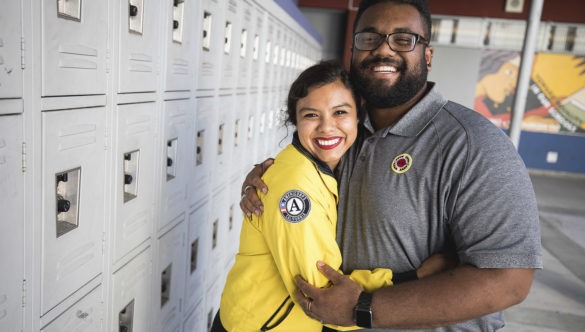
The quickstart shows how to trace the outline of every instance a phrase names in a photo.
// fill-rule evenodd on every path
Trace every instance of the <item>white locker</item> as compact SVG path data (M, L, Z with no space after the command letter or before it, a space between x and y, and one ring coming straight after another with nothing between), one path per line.
M108 31L107 2L102 1L60 0L51 2L43 1L41 6L43 11L42 28L42 96L98 95L106 93L106 62Z
M250 107L249 108L250 98L248 93L240 93L235 96L236 100L232 120L234 126L233 131L233 147L232 160L230 168L231 172L231 176L243 174L241 173L250 169L246 161L247 161L246 153L248 153L248 138L247 140L248 130L249 113Z
M130 261L130 262L114 273L112 278L111 297L112 295L111 306L110 319L108 331L151 331L152 325L151 318L152 314L150 309L153 298L151 285L152 277L151 249L148 248Z
M104 229L104 196L105 160L104 125L105 109L100 107L64 111L46 112L42 113L43 151L42 189L43 205L42 232L43 236L42 255L42 313L46 312L101 273L103 256L102 240Z
M205 281L206 268L208 264L209 254L211 247L211 242L212 238L208 235L211 231L210 226L211 226L209 212L210 205L206 200L203 204L197 207L189 214L189 218L187 244L187 263L185 287L185 299L184 303L185 311L188 312L194 308L198 302L202 300L206 292Z
M217 129L217 140L215 146L215 163L212 174L213 183L212 188L214 190L221 186L224 186L231 175L232 165L231 166L234 143L234 116L235 96L231 94L227 95L219 96L218 101L218 109L217 107L218 116L216 125Z
M264 31L264 35L266 39L266 43L264 49L264 68L263 72L264 76L263 81L263 88L270 87L274 85L274 81L273 77L275 69L274 58L278 55L278 51L276 37L276 27L278 23L272 15L267 13L265 21L266 27Z
M251 73L250 90L258 90L261 88L264 81L264 75L265 59L268 45L267 34L266 12L254 2L253 5L254 14L252 16L254 20L253 36L251 41L252 45L251 66Z
M43 332L61 332L65 331L94 332L105 332L104 325L104 308L102 298L102 287L98 286L87 295L68 309L56 319L40 330Z
M209 237L211 246L206 249L209 253L208 263L205 270L206 276L206 284L210 285L221 277L226 272L224 267L226 258L227 236L229 212L229 188L223 187L212 196L211 205L211 212L209 221L210 225L209 231L207 236Z
M228 222L226 235L227 239L226 258L226 271L229 271L234 260L236 253L238 252L240 239L240 231L243 223L248 221L244 219L244 215L239 205L240 199L241 184L243 183L244 177L242 176L238 176L231 179L231 184L228 189L229 189Z
M200 1L188 0L186 1L168 1L164 4L166 11L166 18L162 20L165 28L165 38L167 47L166 66L166 78L165 91L185 91L194 90L195 75L197 59L196 58L200 41L198 34L200 23L199 9Z
M172 224L171 222L178 216L186 211L188 200L188 187L189 181L188 172L188 168L192 163L192 152L194 149L194 143L191 139L194 126L194 121L193 100L186 99L184 100L172 100L164 102L164 142L161 161L163 166L160 178L162 182L161 189L161 216L158 223L158 230L160 231L166 226Z
M224 9L225 15L223 34L224 34L222 50L222 63L220 81L220 89L227 90L235 89L236 84L240 50L239 46L241 41L241 23L240 6L241 0L226 0L226 5Z
M155 128L155 103L139 103L137 104L119 105L116 110L117 136L114 159L115 169L113 194L107 195L115 199L115 209L113 227L113 261L117 262L148 239L152 231L153 219L153 205L155 188L155 172L158 159L156 159Z
M22 25L21 22L21 6L19 1L9 1L2 4L2 9L0 12L0 99L17 98L22 97L22 82L21 48ZM0 105L0 114L5 114L9 111Z
M240 18L241 25L239 33L239 43L236 48L238 54L239 60L238 68L236 77L237 81L237 88L240 90L248 90L250 86L252 74L253 73L252 60L254 53L254 37L257 33L255 29L256 27L255 17L256 11L250 2L246 0L242 0L239 4L240 8ZM259 43L259 38L257 42Z
M248 111L247 134L247 140L246 147L243 153L243 169L245 174L252 169L253 165L260 162L258 155L258 137L259 119L260 99L263 99L262 94L254 90L253 89L249 95L249 101L247 104Z
M194 332L207 331L207 324L204 311L204 307L205 301L200 301L197 305L189 314L186 319L183 326L183 332Z
M219 81L222 67L221 62L224 47L225 29L225 14L226 0L204 0L201 4L200 18L201 22L200 27L201 39L197 77L197 90L208 91L213 91L219 88Z
M155 327L155 331L170 332L179 329L183 320L181 314L181 305L183 301L186 264L186 251L185 244L187 223L182 216L176 226L162 236L158 241L158 257L154 277L153 290L154 298L152 302L153 306L153 313L156 318Z
M124 0L119 2L118 7L119 22L118 41L119 52L118 57L118 93L148 92L155 91L157 86L157 75L160 70L160 60L158 27L161 9L161 2L154 0Z
M192 206L204 199L209 197L211 192L212 174L215 163L217 144L217 121L218 115L216 111L216 107L217 101L216 97L200 97L196 98L197 108L197 115L193 139L195 146L192 151L193 159L191 164L192 166L189 174L190 182L190 205Z
M205 316L204 318L206 322L207 326L207 331L209 331L212 325L213 320L219 309L221 298L221 294L225 280L223 279L218 279L208 288L205 300Z
M21 115L13 115L11 116L0 116L0 210L4 216L0 220L0 265L2 269L0 276L0 331L19 331L22 325L22 306L24 270L24 180L22 165L23 120Z

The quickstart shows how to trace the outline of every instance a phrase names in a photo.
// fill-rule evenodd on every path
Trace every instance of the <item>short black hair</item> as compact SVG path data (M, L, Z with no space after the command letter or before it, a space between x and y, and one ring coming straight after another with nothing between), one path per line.
M381 3L394 2L394 3L411 5L417 9L423 20L423 27L425 35L424 38L429 40L431 36L431 28L432 24L430 11L426 0L361 0L359 6L358 11L354 21L354 25L353 29L355 34L355 29L360 18L365 10L374 5Z
M304 70L292 84L290 88L287 100L287 108L285 114L285 123L289 123L296 126L297 122L296 113L296 107L299 100L307 96L310 88L315 87L319 87L331 83L339 81L347 88L351 91L357 107L360 103L357 95L350 82L349 75L347 71L337 62L332 60L322 61Z

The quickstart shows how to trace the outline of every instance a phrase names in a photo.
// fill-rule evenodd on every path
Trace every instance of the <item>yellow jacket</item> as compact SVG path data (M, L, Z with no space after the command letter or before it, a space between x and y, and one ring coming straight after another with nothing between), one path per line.
M240 237L240 247L233 266L228 275L221 299L220 320L228 332L251 331L260 331L265 324L269 327L275 324L281 318L286 318L271 331L321 331L322 325L304 314L299 305L292 305L296 288L294 277L299 274L310 283L319 287L327 287L328 281L316 268L316 261L321 260L333 267L339 269L342 259L336 240L337 208L337 183L327 165L313 158L296 139L278 154L273 165L264 174L263 179L270 191L265 195L259 194L265 208L260 217L253 216L252 221L244 220ZM350 277L369 291L392 284L392 271L387 269L353 271Z

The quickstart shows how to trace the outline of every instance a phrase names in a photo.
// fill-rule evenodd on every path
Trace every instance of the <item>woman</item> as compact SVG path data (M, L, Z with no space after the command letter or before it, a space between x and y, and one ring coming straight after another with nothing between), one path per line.
M254 216L242 226L239 251L234 265L229 273L221 299L220 312L216 317L212 331L319 331L324 327L319 322L307 317L299 306L295 305L291 296L296 288L293 277L300 275L309 282L320 287L327 287L328 280L318 272L315 264L319 259L338 269L341 264L341 256L335 237L337 218L337 183L333 173L343 155L356 139L358 119L357 98L350 85L348 75L340 66L331 62L322 62L305 70L291 86L288 97L286 122L297 126L292 142L279 153L273 164L262 177L271 190L265 195L259 193L266 209L261 216ZM387 269L377 269L373 271L363 270L355 271L350 275L368 291L392 284L392 271Z

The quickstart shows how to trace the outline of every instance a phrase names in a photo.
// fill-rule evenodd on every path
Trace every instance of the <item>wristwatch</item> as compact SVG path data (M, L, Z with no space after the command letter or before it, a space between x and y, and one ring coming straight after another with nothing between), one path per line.
M372 328L372 311L371 307L372 297L372 293L362 292L361 293L358 299L358 302L354 309L354 320L355 324L359 327L366 328Z

